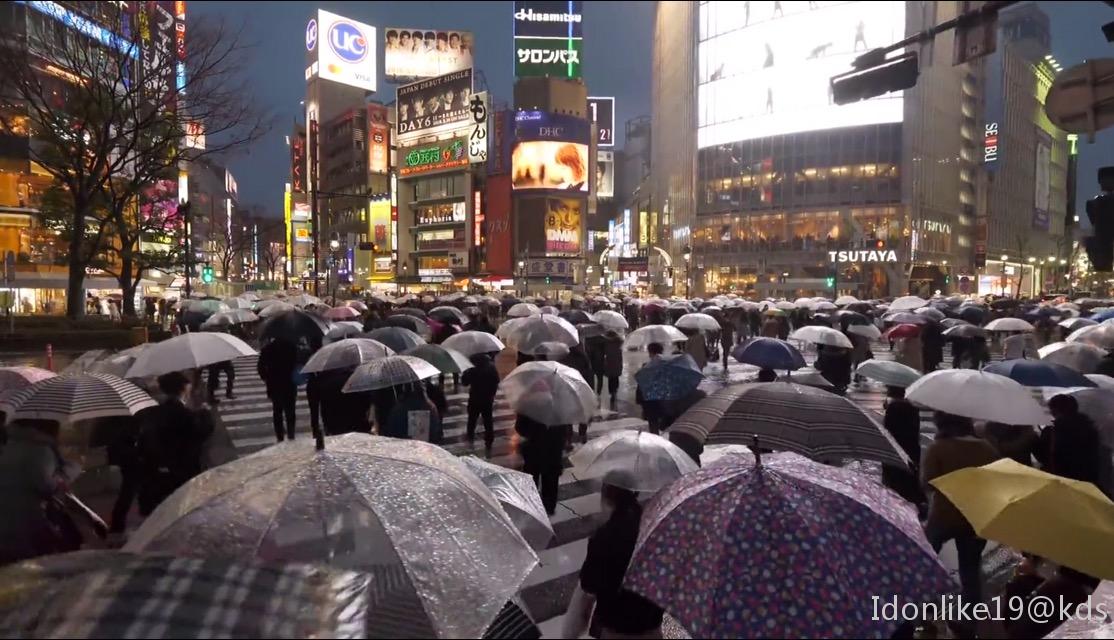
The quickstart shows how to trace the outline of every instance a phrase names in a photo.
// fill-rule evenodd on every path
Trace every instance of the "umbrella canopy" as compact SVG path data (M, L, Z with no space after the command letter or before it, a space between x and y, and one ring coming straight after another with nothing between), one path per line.
M558 342L570 347L579 344L579 336L575 326L555 315L545 314L525 318L514 323L513 327L507 331L505 339L507 346L521 353L534 353L538 346L545 342Z
M904 388L909 386L922 377L922 373L906 365L892 361L885 361L874 359L870 359L859 365L856 370L858 374L888 386L900 387Z
M1066 366L1043 360L1011 359L992 363L984 367L983 371L1007 377L1027 387L1092 387L1096 385L1086 378L1079 372Z
M1041 361L1063 365L1081 373L1093 373L1106 355L1106 351L1092 345L1081 342L1057 342L1042 347L1037 351Z
M442 373L459 374L473 366L469 359L461 353L443 346L434 344L425 344L414 348L404 353L427 361Z
M403 307L392 312L391 316L408 315L424 321L427 317L426 312L420 309L412 307Z
M882 333L877 327L872 324L851 324L846 329L847 332L862 336L870 340L881 338Z
M779 339L766 337L756 337L736 346L731 355L740 363L749 364L763 368L783 370L794 370L807 366L799 350L794 346L785 341Z
M203 367L212 364L233 360L239 357L257 355L256 351L241 339L225 333L202 332L204 333L187 333L156 343L140 352L126 374L127 378L137 378L160 375L171 372Z
M1099 389L1110 389L1114 390L1114 378L1101 374L1084 374L1087 378L1096 384Z
M622 314L615 311L607 310L601 310L594 314L595 322L609 330L620 331L625 331L629 328L629 324L626 319Z
M893 326L881 334L884 338L893 340L907 338L911 338L919 336L921 332L921 327L915 324L906 323Z
M687 336L673 326L667 325L645 325L632 332L625 341L624 345L629 348L643 348L652 343L665 345L688 340Z
M232 310L241 309L247 309L249 310L253 307L254 301L243 297L230 297L223 300L223 304Z
M965 468L934 479L930 482L955 505L971 524L980 537L997 541L1021 551L1032 553L1098 578L1114 579L1114 554L1109 553L1109 541L1114 538L1114 505L1094 484L1061 477L1020 464L1008 457L987 465Z
M290 296L286 299L288 303L299 307L303 307L313 305L322 305L322 300L318 297L303 293Z
M682 354L677 356L658 359L648 363L636 372L635 379L644 400L676 400L684 398L696 390L700 383L705 377L695 360L689 354Z
M1024 386L1002 375L967 369L949 369L931 372L911 385L906 392L906 399L921 406L974 419L991 421L1014 425L1035 425L1049 423L1050 417Z
M880 583L901 602L928 602L955 591L954 584L924 536L915 510L894 493L856 472L816 463L790 453L762 457L760 464L745 456L726 456L710 466L682 476L653 499L643 514L641 533L623 584L666 609L695 638L777 637L889 637L900 623L879 617L869 604ZM818 567L843 567L836 578ZM808 614L799 614L807 602Z
M208 315L221 312L229 311L231 307L219 300L215 299L205 299L203 300L195 300L187 302L187 309L193 311Z
M302 564L264 565L228 559L212 560L166 556L149 556L113 551L82 551L41 557L3 568L0 574L6 593L0 608L0 623L7 634L22 638L81 637L92 638L303 638L307 637L362 638L377 626L371 615L376 575Z
M344 303L347 306L355 309L361 313L364 313L368 311L368 306L363 302L359 300L350 300Z
M1035 330L1033 325L1023 319L1010 317L994 319L985 326L986 331L1003 332L1027 332Z
M353 368L377 358L382 358L395 355L395 352L383 344L371 339L357 338L348 338L324 346L312 355L303 367L303 373L318 373L326 371Z
M0 367L0 399L7 397L22 389L42 380L57 376L54 372L42 368L26 366Z
M353 321L341 321L332 324L325 336L326 340L333 341L355 337L363 333L363 327L362 323Z
M925 316L936 321L941 321L947 316L941 311L933 307L922 307L914 311L914 313Z
M537 489L537 485L530 475L491 463L473 456L464 456L459 459L490 490L523 537L535 551L544 550L555 535Z
M398 353L404 352L426 343L424 339L409 329L395 326L382 327L366 333L362 336L380 342Z
M544 315L559 315L559 310L556 306L549 305L539 307L540 313Z
M1114 350L1114 324L1108 323L1104 323L1095 326L1085 327L1072 332L1066 339L1069 342L1080 342L1108 350Z
M909 463L905 455L874 417L845 397L812 387L784 382L735 384L717 391L692 407L673 424L670 431L685 433L706 444L752 444L756 436L761 446L778 450L787 450L818 459L847 458L870 459L901 466Z
M945 328L951 328L957 326L966 325L971 324L967 321L959 318L946 318L940 322L941 326Z
M959 324L945 330L942 335L953 338L967 338L986 337L986 331L980 327L969 324Z
M360 317L360 312L352 306L342 306L329 309L323 314L326 319L337 321L346 320L351 320Z
M424 319L407 314L396 314L387 317L384 321L388 327L396 327L404 329L414 333L421 337L425 341L429 340L432 336L432 330L428 322Z
M598 400L592 388L576 369L552 361L535 361L525 363L517 367L501 381L500 386L513 410L545 425L560 425L588 423L594 414Z
M272 299L270 300L263 300L256 304L256 308L258 311L258 316L264 319L268 319L297 309L295 306L279 300Z
M1114 318L1114 309L1107 308L1100 311L1096 309L1089 318L1100 323L1110 319Z
M524 353L549 360L558 361L570 354L570 349L566 344L554 341L542 342L533 347L532 351L525 351Z
M383 389L416 382L440 375L440 371L423 359L407 355L391 355L366 362L358 367L350 376L341 391L351 393Z
M502 351L506 346L497 337L487 332L475 331L465 331L453 335L444 340L442 346L460 353L467 357L481 353L494 353Z
M680 311L686 313L691 313L697 311L693 305L683 301L672 302L667 308L672 311Z
M718 321L711 316L704 313L690 313L681 317L675 323L675 327L700 331L720 331L720 325Z
M461 324L467 322L467 316L458 308L450 306L439 306L430 310L428 316L442 322Z
M571 473L578 478L603 477L612 471L626 471L618 477L627 485L618 487L637 492L654 492L668 485L683 475L696 470L698 466L685 452L662 436L643 431L629 430L614 430L594 439L571 455L569 459L573 466Z
M596 322L588 313L580 309L574 309L557 314L562 318L574 325Z
M838 308L835 304L829 301L825 300L815 301L808 307L814 311L833 311Z
M899 312L897 313L891 313L883 316L883 322L891 324L908 324L921 325L926 324L932 320L921 314L905 312Z
M539 315L541 314L540 309L535 305L531 303L517 303L509 308L505 315L511 318L523 317Z
M294 309L282 312L267 319L259 329L258 337L261 345L276 339L297 342L303 337L311 344L318 343L328 331L328 325L326 321L314 314Z
M835 298L834 304L841 307L860 302L855 296L845 295Z
M792 332L788 338L816 344L841 348L849 349L853 348L851 341L841 332L830 327L810 325L802 327Z
M43 379L15 392L0 403L0 411L6 414L7 423L23 419L52 420L64 424L97 418L117 416L132 416L144 409L158 405L150 395L132 383L116 376L102 373L68 374Z
M316 450L310 440L290 441L212 469L192 480L166 499L128 540L128 550L228 559L257 558L268 562L323 561L349 569L372 571L376 576L381 617L372 626L375 635L399 637L479 637L536 564L536 557L491 493L455 456L430 443L352 433L328 438L324 450Z
M889 308L891 311L908 310L914 310L928 305L928 301L917 296L903 296L897 298L890 304Z
M1084 318L1080 318L1071 318L1060 321L1058 325L1071 332L1086 327L1094 326L1100 323L1093 320Z

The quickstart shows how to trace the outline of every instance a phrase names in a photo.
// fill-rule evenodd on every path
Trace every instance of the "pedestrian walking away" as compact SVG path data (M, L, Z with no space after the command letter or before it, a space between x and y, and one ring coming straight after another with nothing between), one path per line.
M203 470L202 456L205 443L213 431L213 419L202 415L187 405L191 390L189 380L181 372L172 372L159 377L158 382L159 388L166 398L155 411L150 412L141 428L138 445L141 473L139 496L140 513L145 516L150 514L164 499Z
M603 371L606 377L609 397L609 403L612 410L616 409L617 395L620 379L623 372L623 348L622 339L616 331L610 330L604 334L603 350L604 354Z
M263 347L258 360L257 371L260 377L265 382L267 396L272 403L273 423L277 441L281 442L286 438L293 440L295 436L295 415L297 388L295 377L297 369L297 347L287 340L273 340Z
M470 359L473 366L462 374L462 384L469 388L467 411L467 437L470 448L474 442L477 422L481 417L484 425L484 439L485 449L489 454L493 444L495 435L494 431L493 408L499 385L499 374L491 357L487 354L475 354Z
M225 373L226 388L225 397L228 399L235 399L233 388L235 377L235 371L232 361L225 361L208 366L208 399L211 404L215 404L220 401L216 396L220 381L219 377L221 372Z

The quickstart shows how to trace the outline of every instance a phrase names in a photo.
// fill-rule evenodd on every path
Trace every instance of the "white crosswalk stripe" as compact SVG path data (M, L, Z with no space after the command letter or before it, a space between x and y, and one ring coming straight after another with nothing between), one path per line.
M524 603L549 638L559 634L562 617L573 589L586 552L588 538L599 525L599 485L597 480L578 480L567 472L562 476L557 513L550 518L557 536L550 547L539 554L540 564L524 583L521 594ZM262 382L255 373L256 359L252 357L236 360L235 399L222 401L217 408L237 453L245 455L275 443L271 407ZM482 425L474 448L470 448L466 438L467 391L455 392L447 380L449 410L443 421L445 448L458 455L471 454L483 456ZM490 460L494 463L518 469L522 461L515 450L514 416L501 392L496 401L494 416L495 440ZM601 409L589 426L589 439L612 430L642 428L647 424L639 417ZM727 382L745 381L757 374L757 368L732 362L724 376L721 363L710 362L706 370L710 379L704 386L713 389ZM856 404L882 415L885 389L876 383L865 381L850 387L847 394ZM303 388L299 393L296 414L297 437L310 437L309 409ZM927 445L935 432L929 411L922 413L922 444ZM892 360L894 355L883 343L875 353L877 359ZM950 354L945 350L945 364L951 364ZM954 558L948 564L954 569Z

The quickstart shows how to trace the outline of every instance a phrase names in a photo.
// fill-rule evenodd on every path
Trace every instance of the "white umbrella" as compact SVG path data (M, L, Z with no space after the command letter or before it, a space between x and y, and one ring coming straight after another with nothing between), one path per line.
M882 383L888 386L907 387L922 377L922 373L906 365L892 361L886 361L871 359L864 362L857 367L856 373L865 377Z
M671 343L685 341L689 338L676 328L668 325L646 325L631 332L623 344L629 348L643 348L652 343L667 345Z
M788 338L822 345L850 349L854 347L851 342L844 334L839 331L829 327L811 325L802 327L791 333Z
M965 369L947 369L933 372L921 378L908 387L905 397L911 402L929 408L975 419L1014 425L1035 425L1049 423L1050 417L1034 398L1030 390L1010 378L992 373Z
M251 309L253 305L253 301L243 297L230 297L224 299L223 302L228 308L233 310L238 309Z
M393 355L366 362L358 367L349 378L341 390L346 393L369 391L413 383L440 375L440 371L425 360L413 356L399 355Z
M847 331L864 337L868 339L879 339L881 336L881 331L873 324L866 325L856 324L847 326Z
M211 299L203 300L192 300L188 302L185 308L188 310L203 313L216 313L229 311L230 307L219 300Z
M1082 318L1069 318L1059 322L1058 325L1072 332L1082 328L1099 325L1099 323L1093 320Z
M792 310L798 308L797 304L791 302L785 301L779 301L774 304L774 307L785 311ZM799 304L800 308L806 308L812 303L811 299L803 299L807 301L800 305Z
M1105 389L1114 390L1114 377L1101 374L1084 374L1086 378L1093 382L1101 389Z
M543 315L557 315L561 312L558 308L550 305L546 305L539 308L539 312Z
M295 310L295 306L282 301L270 300L265 300L257 304L261 305L264 303L272 303L260 308L258 315L259 317L264 319L279 315L288 311Z
M150 395L132 383L113 375L101 373L87 373L81 374L56 376L43 379L12 394L0 404L0 411L6 414L7 423L22 419L54 420L62 424L105 417L134 415L141 410L158 405Z
M720 327L719 322L711 316L704 313L689 313L678 319L675 323L675 327L703 331L719 331Z
M253 291L246 291L238 295L237 297L247 300L252 301L257 301L261 299L260 293Z
M1071 333L1067 338L1067 342L1081 342L1095 346L1107 350L1114 350L1114 324L1104 323L1098 325L1081 328Z
M375 359L395 355L394 351L381 343L372 339L360 338L348 338L324 346L312 355L303 367L303 373L319 373L325 371L355 367Z
M837 298L834 302L835 305L840 306L844 306L855 303L860 302L860 300L854 296L846 295Z
M624 331L629 328L629 324L624 316L619 312L608 310L602 310L595 313L593 317L597 323L607 329L617 331Z
M823 300L821 301L817 301L812 303L810 307L813 311L832 311L838 308L835 304L827 300Z
M323 315L327 320L338 321L351 320L360 317L360 312L353 307L347 306L341 306L326 310Z
M203 367L212 364L233 360L239 357L257 355L256 351L241 339L225 333L203 332L183 334L155 344L141 352L127 373L127 378L137 378L160 375L171 372Z
M311 305L322 305L322 299L305 293L291 296L287 299L287 303L300 307L303 307Z
M592 388L576 369L555 362L543 361L534 361L517 366L500 384L512 409L516 412L546 425L559 425L588 423L594 414L598 400Z
M465 331L452 335L441 344L444 348L456 351L468 357L481 353L494 353L502 351L506 346L497 337L489 333L478 331Z
M533 479L530 475L487 462L474 456L464 456L459 459L492 493L512 522L532 548L538 551L544 550L555 535Z
M247 308L237 308L230 311L216 313L205 320L202 324L202 328L221 327L258 321L259 317Z
M554 341L542 342L534 347L530 350L525 352L537 357L545 357L547 360L558 361L566 356L570 353L570 347L563 343Z
M917 296L903 296L896 299L888 306L891 311L906 310L914 310L928 305L928 301Z
M540 315L540 309L535 305L531 303L523 303L525 302L515 304L508 309L506 316L510 318L525 317L529 316Z
M696 463L681 449L662 436L643 431L629 430L614 430L591 441L572 454L569 459L573 466L571 473L578 478L602 477L612 471L626 471L622 475L631 485L619 487L636 492L654 492L669 484L684 474L698 469Z
M984 327L986 331L999 332L1029 332L1034 330L1034 326L1030 323L1020 318L1006 317L993 320Z
M367 312L368 308L364 302L357 300L350 300L345 303L346 306L351 307L362 313Z
M1042 347L1037 351L1041 360L1066 366L1082 373L1093 373L1106 355L1106 351L1092 345L1082 342L1057 342Z
M721 461L728 461L734 457L741 457L748 460L754 460L753 451L748 446L739 444L721 444L719 445L710 445L706 446L700 456L701 467L705 468L713 464L717 464Z
M335 341L358 336L363 333L363 323L356 321L340 321L332 324L325 336L326 341Z
M528 317L516 322L506 334L505 341L507 346L522 353L533 353L535 348L543 342L559 342L571 347L579 344L579 337L576 327L567 321L555 315L546 314Z

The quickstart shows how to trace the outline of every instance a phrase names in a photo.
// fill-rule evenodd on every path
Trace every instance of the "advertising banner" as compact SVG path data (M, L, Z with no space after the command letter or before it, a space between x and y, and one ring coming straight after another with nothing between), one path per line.
M291 142L291 190L295 193L302 193L306 192L306 137L304 132L299 131L294 136Z
M486 181L486 203L484 233L486 244L486 253L487 271L494 275L510 276L513 272L511 214L511 194L510 175L490 175Z
M597 147L614 147L615 113L615 97L588 97L588 103L589 113L591 121L597 125Z
M539 111L520 111L516 113L515 132L515 143L511 158L512 185L515 190L556 190L588 192L589 164L588 160L590 124L587 120Z
M368 171L372 173L385 174L389 171L389 132L388 109L385 105L368 104Z
M462 137L450 140L437 142L399 150L401 165L399 169L399 174L405 176L445 169L468 166L467 143Z
M474 164L487 162L488 156L488 93L485 91L473 94L469 98L469 109L471 116L471 127L469 135L469 162Z
M541 111L516 111L515 116L515 141L551 140L577 142L587 145L590 139L590 122L584 119Z
M397 88L397 118L399 139L404 140L426 135L465 128L471 119L469 98L472 94L472 68L413 83Z
M644 273L648 272L648 263L649 261L647 257L619 257L617 260L617 270L620 272L633 272Z
M581 65L583 40L577 39L515 38L515 77L553 76L568 78L578 78L582 76Z
M581 214L582 200L573 198L555 198L545 198L546 211L545 218L545 249L546 255L579 255L581 246L580 242L581 230Z
M595 193L598 198L614 198L614 174L615 170L614 155L613 151L597 151L596 174L596 188Z
M1051 137L1042 130L1038 130L1035 158L1034 181L1034 208L1032 222L1033 228L1045 231L1050 230L1051 217L1049 213L1051 198Z
M384 53L385 76L388 81L399 83L434 77L473 67L474 35L467 31L446 31L392 28L387 28L385 32Z
M538 1L520 0L514 2L514 37L567 38L582 38L582 2L578 0L547 0Z
M548 76L571 78L581 78L581 63L583 50L582 1L515 1L514 8L515 77Z
M369 224L371 241L376 245L376 253L389 253L393 248L390 243L389 230L390 226L391 210L389 198L369 202Z
M527 272L528 277L540 277L547 276L555 278L572 278L574 274L574 269L576 262L572 260L562 260L532 259L528 261Z
M318 17L307 25L306 36L306 46L309 51L317 50L318 76L323 79L370 91L376 91L376 28L323 10L318 10Z
M513 138L514 116L514 111L507 109L495 113L492 119L491 140L489 147L489 157L487 165L487 175L495 175L509 172L510 168L511 143Z

